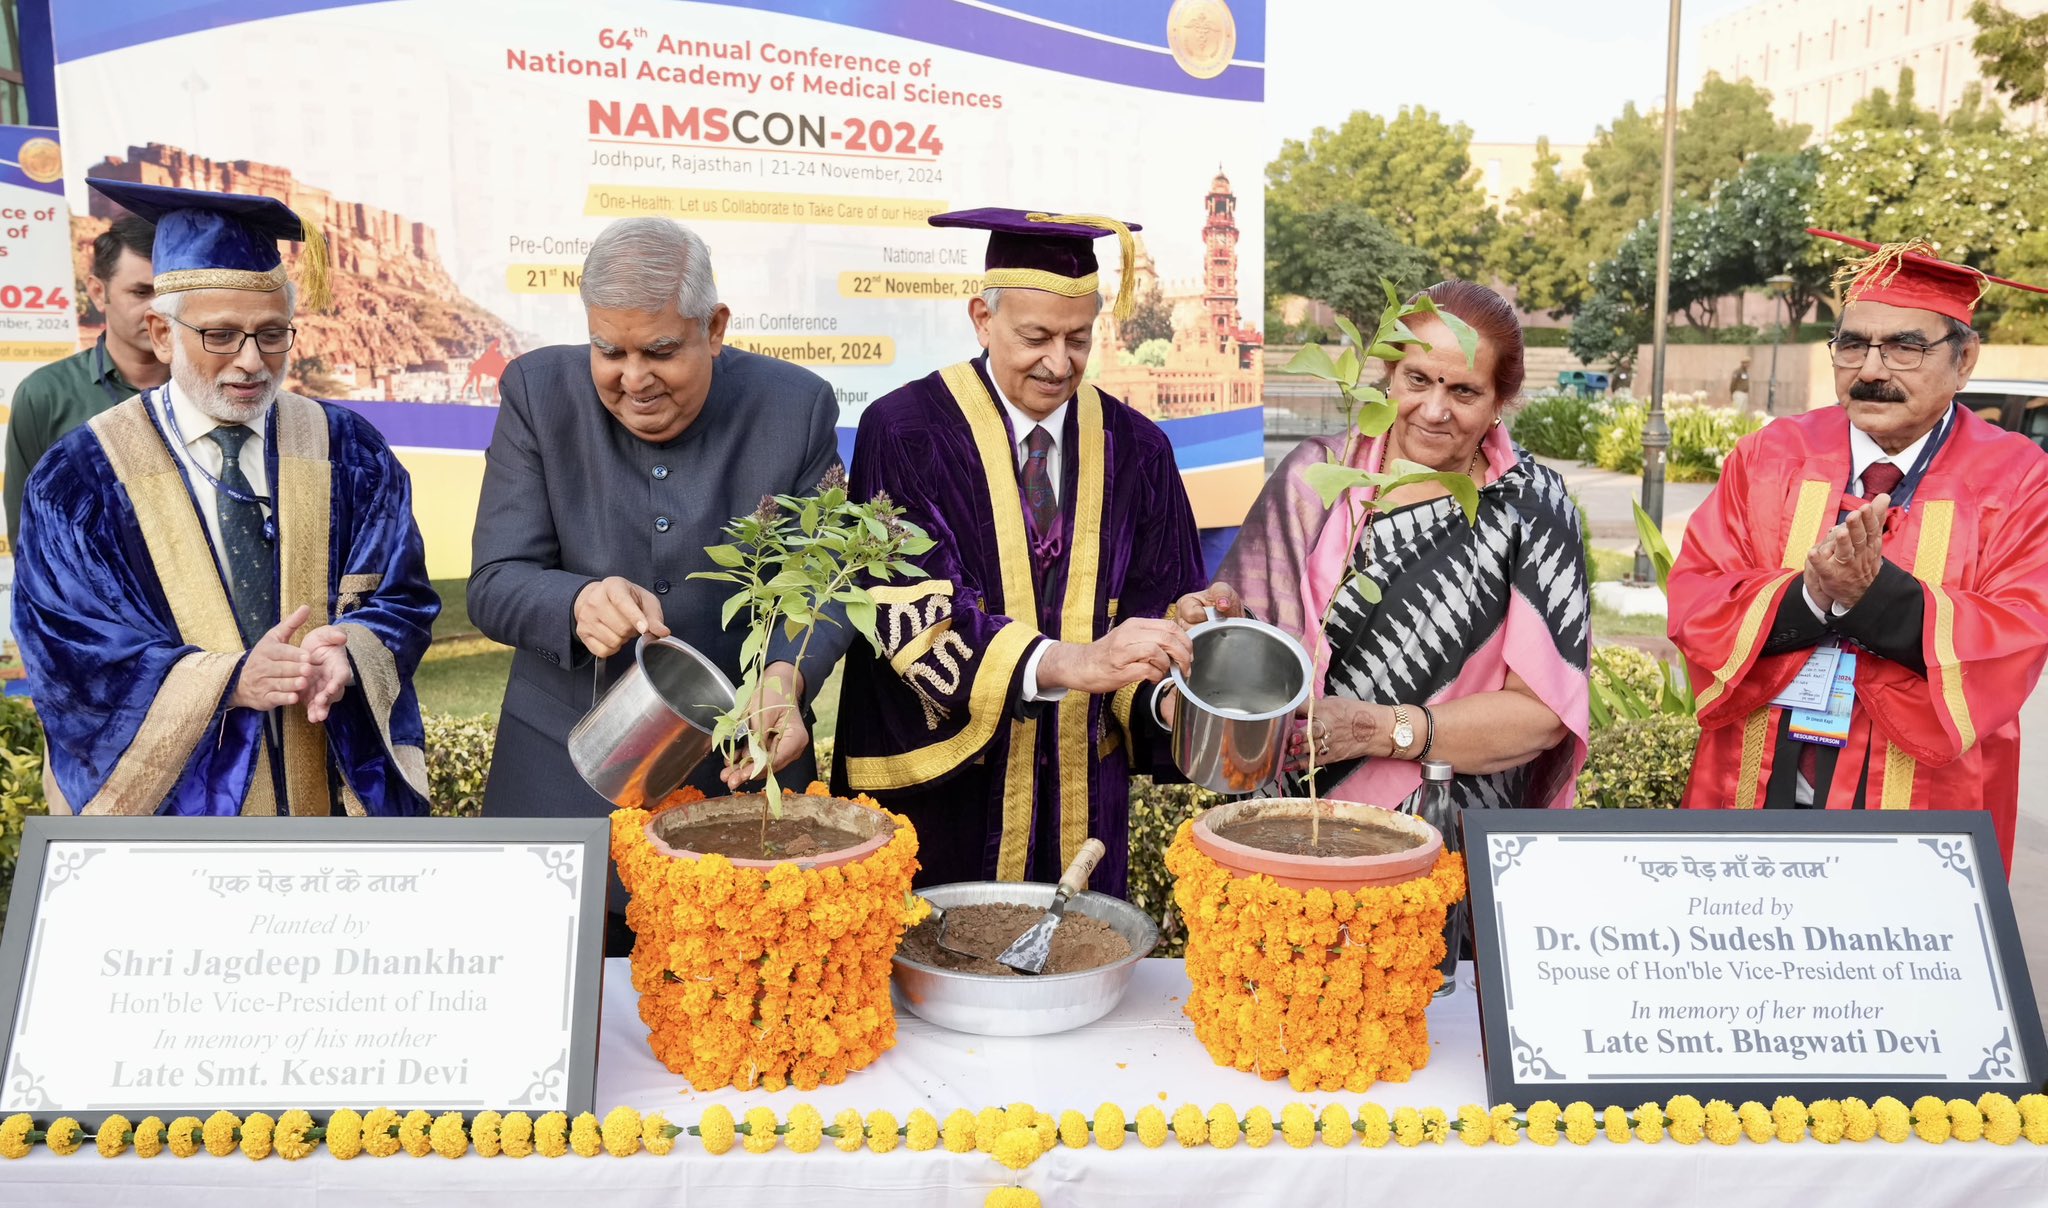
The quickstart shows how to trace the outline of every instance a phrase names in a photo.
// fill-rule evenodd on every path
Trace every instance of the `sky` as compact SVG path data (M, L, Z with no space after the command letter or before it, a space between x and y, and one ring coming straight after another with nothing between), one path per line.
M1271 152L1286 138L1303 138L1318 125L1337 126L1356 108L1391 116L1402 105L1421 105L1472 129L1475 141L1585 143L1631 100L1641 107L1659 106L1664 92L1668 3L1655 0L1268 0L1266 115ZM1683 0L1680 51L1680 96L1689 97L1698 86L1697 33L1704 25L1755 0Z

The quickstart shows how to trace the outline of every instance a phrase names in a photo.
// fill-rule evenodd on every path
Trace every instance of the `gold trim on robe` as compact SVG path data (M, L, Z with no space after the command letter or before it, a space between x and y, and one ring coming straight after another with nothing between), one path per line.
M1082 645L1095 640L1096 587L1100 571L1102 515L1106 491L1106 446L1102 400L1096 388L1083 384L1075 397L1078 455L1074 520L1061 622L1061 641ZM1088 837L1091 796L1090 736L1094 697L1080 692L1068 692L1057 709L1060 794L1060 846L1062 867L1071 860Z
M332 471L326 413L317 402L281 392L277 400L278 483L274 484L279 531L280 613L287 615L303 603L311 612L301 635L329 623L329 577ZM303 701L282 710L285 777L291 815L326 816L332 813L325 725L309 722ZM372 710L388 744L389 702L380 707L372 702ZM424 777L415 788L426 796Z

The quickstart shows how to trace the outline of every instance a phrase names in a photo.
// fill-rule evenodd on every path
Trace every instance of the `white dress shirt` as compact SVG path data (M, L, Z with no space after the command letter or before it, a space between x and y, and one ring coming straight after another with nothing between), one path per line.
M1862 478L1870 466L1879 462L1888 462L1896 466L1902 475L1909 474L1927 443L1941 426L1937 425L1896 455L1887 454L1870 435L1852 424L1850 430L1852 477L1849 487L1849 494L1863 496ZM1802 593L1808 606L1816 617L1826 621L1828 613L1824 612L1809 590L1802 584ZM1831 606L1832 616L1844 616L1848 610L1837 603ZM1947 416L1942 423L1950 422Z
M1017 466L1021 470L1028 456L1025 442L1034 428L1044 428L1053 441L1046 458L1046 468L1057 500L1062 482L1062 459L1061 440L1065 416L1071 402L1063 403L1042 421L1034 419L1010 402L990 373L990 380L997 400L1009 417ZM1039 663L1055 642L1047 642L1039 645L1027 659L1023 672L1022 689L1024 700L1032 702L1060 701L1067 693L1067 689L1041 690L1038 681Z
M184 439L183 446L174 449L189 484L208 537L217 554L222 548L215 483L225 463L221 448L208 434L223 425L200 410L172 381L153 396L157 419L169 444L177 446L180 434ZM266 435L268 409L248 424L253 434L244 441L237 462L249 481L254 495L268 498ZM176 427L170 421L168 411L175 411ZM266 515L274 515L274 508L265 508Z

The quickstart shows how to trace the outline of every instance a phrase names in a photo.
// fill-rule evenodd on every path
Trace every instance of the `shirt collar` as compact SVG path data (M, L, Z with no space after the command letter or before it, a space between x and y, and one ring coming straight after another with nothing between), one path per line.
M1053 443L1053 450L1057 451L1060 447L1066 413L1071 404L1071 398L1056 408L1042 420L1035 419L1013 404L1006 396L990 371L988 376L991 387L996 399L1009 416L1014 445L1020 450L1032 427L1041 426L1045 428Z
M123 375L107 349L107 338L104 330L98 338L92 354L88 359L88 373L96 383L110 381L121 388L134 389Z
M1890 461L1903 472L1910 473L1927 443L1948 417L1946 415L1934 427L1897 454L1887 454L1869 434L1852 424L1850 438L1852 466L1851 483L1860 480L1869 466L1880 461Z

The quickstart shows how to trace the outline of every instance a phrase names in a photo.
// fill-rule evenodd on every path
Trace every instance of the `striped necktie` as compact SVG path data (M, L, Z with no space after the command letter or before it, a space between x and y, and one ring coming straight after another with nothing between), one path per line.
M278 620L276 567L272 545L264 536L263 505L249 500L256 494L238 459L253 430L243 425L222 425L207 434L221 449L223 463L215 498L221 545L219 552L245 647L252 648Z

